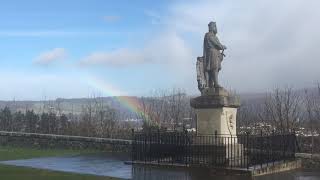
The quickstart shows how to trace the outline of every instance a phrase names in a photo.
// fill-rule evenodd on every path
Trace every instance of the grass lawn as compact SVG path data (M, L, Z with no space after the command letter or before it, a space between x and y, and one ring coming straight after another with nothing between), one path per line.
M92 153L97 152L99 151L87 150L73 150L53 149L42 149L24 148L10 147L4 146L6 147L0 146L0 161L10 160L23 159L33 158L40 157L59 156L66 155L75 155L87 153Z
M83 175L70 173L58 172L21 167L12 166L4 165L0 165L0 180L59 180L116 180L116 178L104 177L95 176L89 175ZM76 155L80 154L98 152L96 151L91 151L85 150L81 151L77 150L68 150L48 149L44 150L38 149L24 148L8 147L4 147L0 146L0 161L22 159L34 158L39 157L57 156L68 155Z

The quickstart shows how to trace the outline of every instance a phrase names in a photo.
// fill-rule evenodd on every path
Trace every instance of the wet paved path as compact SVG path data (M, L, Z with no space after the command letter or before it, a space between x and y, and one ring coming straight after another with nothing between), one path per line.
M107 153L105 154L97 154L73 156L50 157L44 158L39 158L20 160L0 161L0 164L20 166L51 170L84 174L89 174L101 176L105 176L125 179L144 180L164 180L162 179L171 180L199 180L208 179L231 180L247 180L251 179L247 177L231 176L218 176L210 177L210 175L205 172L190 172L186 170L167 168L143 167L135 166L133 169L131 165L124 164L129 158L121 154ZM316 170L312 171L300 171L288 172L272 175L257 177L253 179L257 180L279 180L277 179L286 180L320 180L320 171Z
M128 159L125 156L117 154L97 154L93 155L69 156L56 157L38 158L20 160L16 160L4 161L0 162L1 164L10 165L29 167L50 170L68 172L85 174L89 174L101 176L106 176L127 179L131 179L132 169L131 165L125 165L124 161Z

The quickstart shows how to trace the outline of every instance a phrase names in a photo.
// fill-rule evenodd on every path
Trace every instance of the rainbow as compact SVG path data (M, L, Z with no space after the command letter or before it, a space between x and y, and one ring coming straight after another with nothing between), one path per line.
M128 109L130 111L138 115L142 116L144 120L150 121L150 115L151 111L147 108L142 105L138 98L132 96L128 96L128 93L125 92L120 90L110 83L108 83L99 79L92 77L86 80L89 84L89 86L100 92L105 96L109 96L113 98L118 102Z

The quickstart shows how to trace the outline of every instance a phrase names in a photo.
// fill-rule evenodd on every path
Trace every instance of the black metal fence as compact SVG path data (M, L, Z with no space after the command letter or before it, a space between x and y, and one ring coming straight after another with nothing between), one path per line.
M180 132L164 132L159 131L155 132L134 132L133 136L132 153L132 160L140 163L163 164L170 164L194 166L241 168L255 167L257 165L269 165L281 161L291 160L295 158L296 140L295 134L277 135L271 135L267 136L259 135L240 135L234 136L217 134L213 135L198 135L194 133Z
M304 153L319 154L320 152L320 136L297 136L297 141L299 145L299 148L300 152Z

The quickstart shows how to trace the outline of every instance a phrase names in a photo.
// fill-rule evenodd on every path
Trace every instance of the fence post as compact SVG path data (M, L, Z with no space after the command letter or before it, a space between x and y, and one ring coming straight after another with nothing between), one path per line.
M134 130L132 127L131 132L131 161L134 161L135 159L135 141L134 134Z
M275 139L275 131L273 128L272 133L271 142L272 140L271 144L272 148L271 146L272 156L272 161L273 167L275 162L275 156L274 158L275 154L274 156L274 150L273 152L274 146L277 144L274 143Z
M296 146L296 133L294 128L293 133L293 138L291 144L292 142L293 153L293 157L295 160Z
M131 137L133 141L134 138L134 129L132 127L131 131L131 135L133 135Z
M260 133L260 157L259 157L261 169L262 169L262 157L263 147L262 149L263 143L263 133L261 128Z
M246 140L246 147L248 152L247 153L246 161L247 167L248 170L249 168L249 159L251 154L249 144L249 132L246 132L245 140L246 138L245 142Z
M160 142L161 144L160 139L160 130L158 127L157 132L157 146L158 152L157 150L158 154L156 155L157 159L159 165L160 163L160 159L162 154L161 149L162 151L161 147Z
M283 162L286 162L286 155L285 150L285 146L287 146L286 142L287 143L285 140L285 134L283 134L281 135L282 139L282 156ZM289 134L288 132L287 134Z
M186 130L184 130L184 138L183 142L184 146L183 144L184 150L184 155L183 159L184 159L186 165L190 164L189 163L189 155L190 147L188 141L188 131Z

